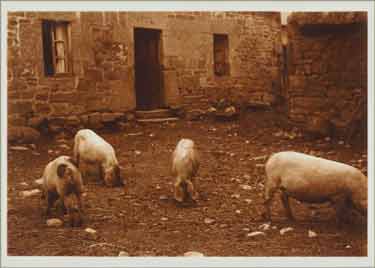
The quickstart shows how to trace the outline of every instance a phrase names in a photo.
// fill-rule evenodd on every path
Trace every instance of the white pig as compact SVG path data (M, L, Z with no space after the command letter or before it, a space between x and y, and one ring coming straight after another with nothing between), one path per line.
M43 185L43 196L46 199L47 205L46 215L49 216L51 208L55 203L58 200L62 209L66 209L69 216L69 219L72 226L79 226L82 222L82 210L81 195L83 190L83 186L81 174L72 159L68 156L60 156L47 164L42 177Z
M270 207L274 194L276 190L281 190L281 198L288 218L293 220L293 216L289 204L289 196L302 202L317 203L329 202L336 208L336 218L339 224L347 213L346 209L351 207L358 211L363 215L367 215L367 177L363 175L361 171L349 165L301 153L287 151L289 152L280 152L271 156L267 162L265 168L267 178L265 184L265 219L270 220L271 216Z
M74 157L81 171L81 172L85 173L82 166L82 162L85 162L85 164L94 165L100 168L100 176L104 181L107 186L117 186L123 184L120 174L120 167L113 148L111 145L93 131L88 129L82 129L84 130L79 130L75 136L74 143Z
M172 175L176 178L174 186L174 194L176 201L183 202L187 196L185 195L189 194L192 200L196 201L198 197L198 193L194 188L193 179L197 172L199 168L199 157L193 141L189 139L181 139L178 143L173 153L172 166Z

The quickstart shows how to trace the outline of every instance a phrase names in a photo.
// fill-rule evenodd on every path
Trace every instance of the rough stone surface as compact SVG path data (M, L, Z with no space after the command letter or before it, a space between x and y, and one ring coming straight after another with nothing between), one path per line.
M39 139L40 137L40 133L36 130L30 127L16 126L12 127L11 125L8 129L8 141L12 143L33 143Z
M39 122L36 118L27 123L29 118L44 117L48 119L58 117L69 118L67 124L52 124L52 131L59 131L63 128L77 126L77 120L68 117L78 116L85 127L94 122L94 127L102 127L100 120L110 122L117 118L116 113L125 113L136 109L136 92L134 86L134 45L133 30L135 26L161 30L163 66L162 73L164 84L164 106L174 109L181 108L188 110L200 109L205 110L209 107L209 103L223 97L231 99L232 103L253 102L269 103L274 91L279 85L279 55L281 51L279 36L281 28L280 13L275 12L59 12L8 12L8 88L10 125L29 125L36 128ZM71 74L60 76L47 76L44 73L42 32L42 20L60 20L70 22L72 51ZM217 76L214 72L213 33L228 33L230 72L225 76ZM97 112L101 115L93 119L91 115ZM125 119L132 120L130 114L126 114Z
M285 95L288 100L289 118L296 123L305 124L307 129L322 135L327 135L326 127L323 122L330 121L335 128L341 128L348 125L357 104L367 96L367 29L365 12L315 12L301 13L297 12L292 14L288 19L287 31L288 35L288 86ZM318 129L321 125L323 129L321 134ZM363 110L368 110L364 105Z

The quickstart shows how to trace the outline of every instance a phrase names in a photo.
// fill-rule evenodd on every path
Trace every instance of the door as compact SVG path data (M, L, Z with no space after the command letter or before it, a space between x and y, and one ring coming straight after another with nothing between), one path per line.
M136 99L137 110L150 110L160 108L163 106L163 98L161 82L160 48L160 41L161 31L159 30L139 28L135 28L134 31L135 53L135 77Z

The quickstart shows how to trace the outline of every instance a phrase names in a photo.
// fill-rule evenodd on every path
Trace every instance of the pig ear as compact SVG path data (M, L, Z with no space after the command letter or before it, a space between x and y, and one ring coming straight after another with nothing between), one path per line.
M57 168L57 173L58 177L62 178L64 176L67 166L66 164L60 164Z

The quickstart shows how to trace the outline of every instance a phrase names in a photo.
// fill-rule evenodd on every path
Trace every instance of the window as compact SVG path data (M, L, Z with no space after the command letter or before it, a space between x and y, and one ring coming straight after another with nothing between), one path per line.
M214 71L215 75L220 76L229 75L229 62L228 57L229 59L228 42L228 35L222 34L214 34Z
M71 72L70 58L70 47L71 49L70 40L70 31L69 22L65 22L44 20L42 23L43 47L44 65L45 75L50 76L60 74L65 74Z

